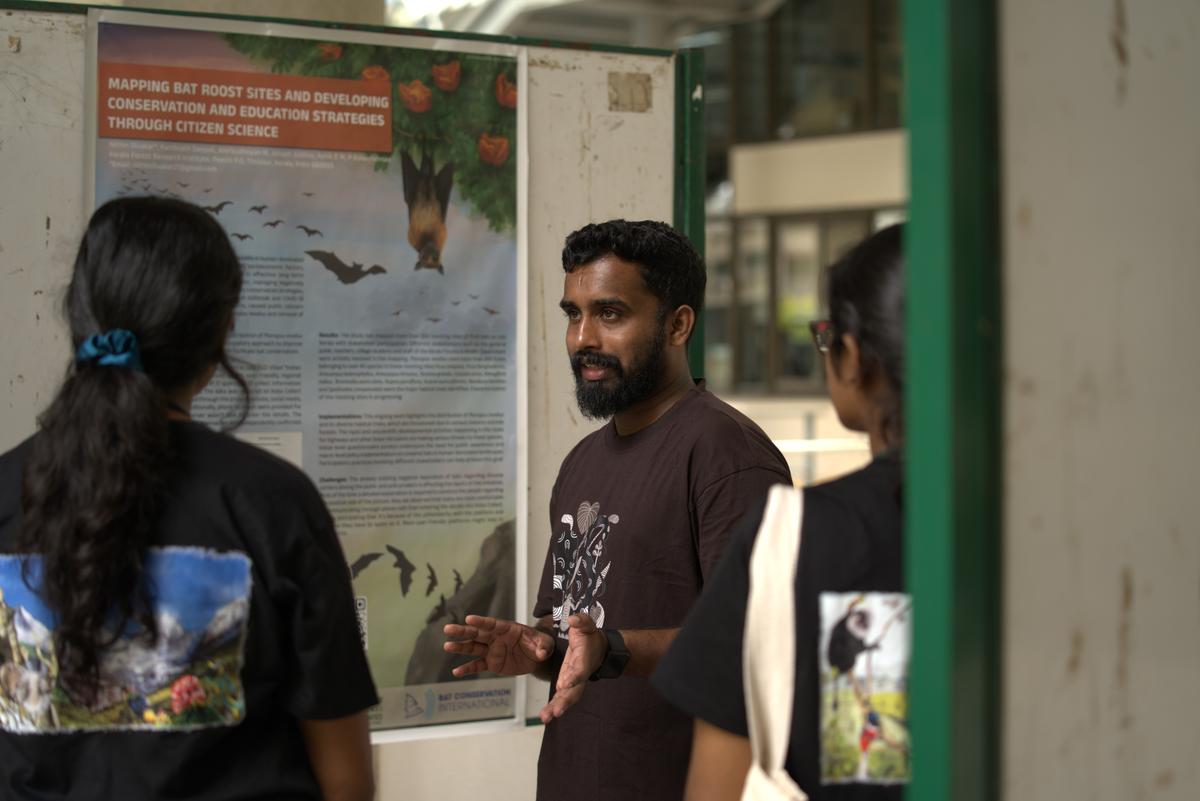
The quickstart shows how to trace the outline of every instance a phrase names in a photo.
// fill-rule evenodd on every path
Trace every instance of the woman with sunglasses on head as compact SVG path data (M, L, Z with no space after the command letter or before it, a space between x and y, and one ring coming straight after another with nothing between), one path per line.
M370 799L373 787L366 709L377 701L358 635L348 574L329 514L312 484L295 466L190 420L191 402L221 367L246 390L224 350L242 285L242 269L224 232L208 214L193 205L155 197L112 200L95 211L80 246L64 303L75 356L63 384L38 421L39 432L0 458L0 794L13 801L87 799Z
M795 549L774 556L795 562L795 579L785 578L783 586L794 585L794 692L783 767L793 782L814 801L852 799L898 799L909 772L906 700L909 604L903 590L901 490L903 470L900 450L903 438L904 267L901 225L877 231L827 270L825 289L829 319L812 323L815 346L824 356L829 395L844 426L867 434L873 459L868 466L848 476L803 490L798 559ZM714 801L741 797L752 761L744 688L743 653L752 556L764 513L742 522L703 593L652 681L669 701L696 719L687 791L687 801ZM752 648L753 659L770 661L773 654Z

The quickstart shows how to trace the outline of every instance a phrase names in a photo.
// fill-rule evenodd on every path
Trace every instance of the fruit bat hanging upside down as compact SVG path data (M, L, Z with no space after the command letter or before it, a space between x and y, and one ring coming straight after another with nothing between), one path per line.
M453 183L453 164L446 164L435 176L432 159L428 155L424 156L419 170L408 153L402 153L401 158L405 201L408 207L408 241L419 255L414 269L436 269L440 274L444 274L441 256L447 234L445 222L447 207Z

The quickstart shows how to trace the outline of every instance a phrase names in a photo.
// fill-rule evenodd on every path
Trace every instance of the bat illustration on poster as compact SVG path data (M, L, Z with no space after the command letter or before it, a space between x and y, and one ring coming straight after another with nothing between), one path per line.
M441 256L447 236L445 217L453 184L454 164L446 164L435 174L432 160L428 155L424 156L419 170L408 153L401 153L401 160L405 201L408 208L408 241L419 255L414 270L433 269L444 275Z
M426 597L430 596L435 588L438 586L438 581L436 573L431 564L427 562L428 577L428 583L426 593L425 592Z
M393 565L399 572L399 580L402 596L406 597L411 587L414 572L416 568L406 557L403 551L398 549L388 544L385 549L393 555L395 560Z
M350 566L352 578L357 578L360 573L368 566L384 554L377 552L362 553Z
M369 275L386 273L385 269L377 263L366 269L358 262L348 265L332 252L316 250L310 250L305 253L317 261L328 270L343 284L349 285L355 283Z

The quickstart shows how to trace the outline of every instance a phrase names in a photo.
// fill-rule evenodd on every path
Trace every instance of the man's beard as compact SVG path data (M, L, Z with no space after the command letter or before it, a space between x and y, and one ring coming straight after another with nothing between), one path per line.
M594 420L607 419L625 410L648 397L658 386L662 378L666 334L664 326L658 332L645 350L635 356L626 372L617 357L597 351L580 351L573 355L570 361L575 378L577 403L584 416ZM608 368L613 374L602 381L586 381L582 376L583 366Z

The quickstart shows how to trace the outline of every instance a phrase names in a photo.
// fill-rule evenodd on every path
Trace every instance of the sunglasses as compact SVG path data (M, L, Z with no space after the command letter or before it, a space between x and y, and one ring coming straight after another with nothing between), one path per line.
M827 353L830 351L834 337L834 330L832 321L828 320L814 320L809 323L810 331L815 345L818 351L822 353Z

